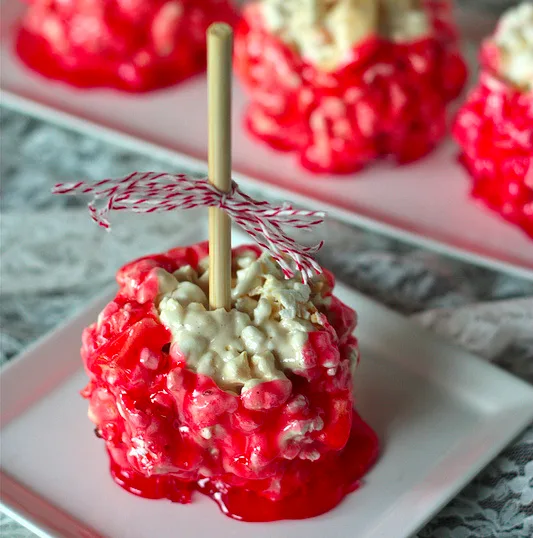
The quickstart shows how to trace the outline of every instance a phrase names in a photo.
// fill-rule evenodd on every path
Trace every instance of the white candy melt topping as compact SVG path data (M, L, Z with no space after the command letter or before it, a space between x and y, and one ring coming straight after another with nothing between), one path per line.
M265 253L259 258L251 251L234 258L234 276L232 286L233 309L228 312L223 309L209 311L207 293L208 275L204 261L198 272L187 266L181 268L173 274L159 269L159 314L162 322L172 333L172 354L178 351L186 358L187 367L196 372L210 377L223 389L236 392L248 390L260 382L287 379L284 372L305 369L302 351L310 333L320 325L316 305L324 304L328 299L324 297L325 281L319 277L306 286L295 278L285 279L277 264Z
M501 52L500 75L520 88L527 90L533 90L533 2L525 2L520 5L507 11L501 18L493 38L494 42Z
M386 34L395 42L408 42L427 35L430 33L430 26L429 21L425 12L421 10L396 11L386 22L387 28Z
M295 47L306 60L325 69L335 69L357 43L375 34L380 34L399 42L414 40L428 34L430 30L428 19L424 11L416 6L417 0L262 0L259 5L268 30L279 36L283 41Z

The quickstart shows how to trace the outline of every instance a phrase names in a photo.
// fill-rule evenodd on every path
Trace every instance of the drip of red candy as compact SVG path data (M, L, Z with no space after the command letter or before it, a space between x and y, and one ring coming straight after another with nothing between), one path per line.
M284 475L283 487L294 491L278 501L273 501L264 496L261 491L264 484L261 480L255 484L259 491L242 487L229 485L224 480L200 479L196 482L187 482L171 476L157 476L147 477L137 472L121 468L111 459L111 473L115 481L122 487L133 494L152 499L166 498L174 502L188 504L195 490L206 495L216 502L223 513L234 519L251 522L262 522L289 519L304 519L317 516L333 509L342 501L344 497L358 488L361 479L377 458L377 441L374 433L354 410L351 435L345 448L337 455L318 465L313 463L301 464L299 472Z
M188 503L195 490L214 498L226 515L248 521L307 518L320 514L336 506L345 495L357 488L360 479L376 460L379 446L375 434L355 412L350 364L358 345L352 333L356 321L354 312L331 295L331 305L320 310L323 328L310 333L304 352L306 371L288 374L289 380L263 382L241 395L222 391L210 377L191 372L171 345L171 336L159 320L154 302L158 292L158 268L171 272L186 264L195 268L207 254L207 243L141 259L127 265L118 272L119 293L104 309L97 322L86 329L83 336L82 356L90 381L83 394L89 401L91 419L95 422L97 435L104 439L111 461L111 471L115 481L130 492L149 498L167 498L175 502ZM257 246L235 248L234 255L244 250L259 253ZM310 429L304 425L318 422L324 426ZM327 272L327 286L333 287L333 277Z
M457 116L453 131L454 136L462 151L460 159L472 177L472 196L480 200L507 220L518 226L528 235L533 238L533 92L522 91L498 77L499 55L489 41L482 47L481 54L482 72L477 86L472 90Z
M235 24L237 16L229 0L32 0L21 22L16 44L17 52L22 61L34 70L49 78L65 81L76 87L111 87L132 92L143 92L171 85L204 70L206 65L206 49L205 34L209 25L217 20Z
M269 32L257 4L253 4L244 9L244 17L236 31L235 54L236 70L249 91L251 102L246 113L246 125L251 133L275 149L296 152L303 166L315 172L350 173L358 170L380 156L391 155L401 164L425 156L446 134L446 104L460 94L466 79L466 67L459 51L449 1L432 1L425 4L432 30L429 37L406 43L394 43L378 36L367 39L356 46L338 69L332 72L322 71L304 60L298 53Z

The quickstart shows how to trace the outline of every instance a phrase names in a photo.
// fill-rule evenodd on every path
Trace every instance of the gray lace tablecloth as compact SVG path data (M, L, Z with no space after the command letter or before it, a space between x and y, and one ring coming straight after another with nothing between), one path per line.
M112 280L114 271L122 262L147 252L168 247L184 221L182 216L125 217L126 223L116 225L114 234L105 234L90 222L85 209L86 200L49 195L53 182L80 178L91 179L120 175L133 170L162 170L165 165L1 108L2 153L1 158L2 191L1 210L2 275L0 295L1 361L8 361L33 341L79 309L98 291ZM323 230L328 240L320 260L346 282L387 305L484 356L526 380L533 382L533 283L449 259L378 235L330 221ZM524 538L533 536L533 427L530 427L419 533L419 538ZM0 534L7 537L28 537L32 534L2 515Z

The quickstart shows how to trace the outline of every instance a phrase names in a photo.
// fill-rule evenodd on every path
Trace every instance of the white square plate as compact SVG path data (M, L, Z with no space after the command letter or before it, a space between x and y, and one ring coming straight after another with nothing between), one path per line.
M80 331L94 320L113 292L107 293L79 315L8 365L0 375L1 394L2 492L4 510L41 536L132 538L194 538L212 536L239 538L284 538L295 535L310 538L404 538L415 532L484 466L533 418L533 388L474 356L441 341L409 321L339 283L335 294L360 313L357 331L363 357L356 378L357 408L379 435L383 453L362 486L333 511L313 519L262 524L237 522L224 516L212 501L198 494L190 506L141 499L125 492L110 479L106 452L86 416L87 403L77 394L87 381L79 359Z
M293 156L272 151L249 137L242 127L242 117L247 98L236 81L233 100L233 160L235 176L241 183L260 186L269 194L327 211L343 220L451 255L533 279L533 242L521 231L471 200L468 194L470 181L456 160L457 148L449 139L429 157L411 165L398 167L382 162L356 175L340 178L332 176L315 176L299 168ZM2 3L1 40L1 98L3 104L97 137L133 150L166 160L174 167L184 167L205 172L207 151L207 92L205 76L200 76L175 87L143 95L128 95L109 90L76 90L59 83L52 83L24 68L13 53L14 27L24 7L22 2L11 0ZM494 22L478 14L464 18L463 32L472 44L490 30Z

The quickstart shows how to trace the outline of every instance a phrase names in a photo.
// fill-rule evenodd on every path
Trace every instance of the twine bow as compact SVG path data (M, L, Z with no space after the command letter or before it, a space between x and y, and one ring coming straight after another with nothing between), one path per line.
M224 210L236 224L249 234L258 245L267 251L277 261L286 277L293 277L298 270L305 284L315 274L320 274L323 270L312 257L323 245L322 241L312 246L301 245L284 232L283 227L307 230L323 222L325 216L324 212L293 209L288 203L278 206L272 205L268 202L256 200L243 193L233 181L230 193L223 193L211 184L207 178L195 179L182 174L174 174L149 172L145 173L135 172L123 178L115 179L106 179L93 183L81 182L56 184L52 191L55 194L89 194L94 197L88 205L91 218L98 224L109 231L110 224L106 217L111 210L145 213L202 207L217 207Z

